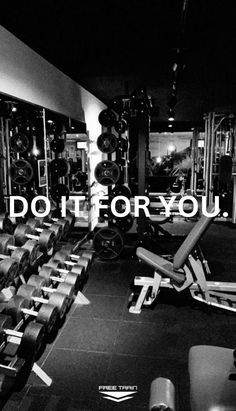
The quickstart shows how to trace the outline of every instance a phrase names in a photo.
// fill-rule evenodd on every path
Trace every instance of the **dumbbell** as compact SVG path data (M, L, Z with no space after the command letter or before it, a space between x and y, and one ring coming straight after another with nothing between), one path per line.
M52 255L55 244L55 234L51 231L47 229L43 230L40 234L39 236L34 235L31 228L27 225L25 224L21 224L16 227L16 228L14 232L14 236L16 243L16 244L21 245L23 246L27 241L27 239L30 239L38 241L39 248L42 252L46 252L48 255Z
M42 277L50 284L51 281L61 283L65 282L75 287L75 291L79 291L78 290L85 279L85 272L84 267L77 265L73 266L72 270L68 270L63 267L65 267L64 263L56 261L51 259L39 269L39 275ZM58 276L59 273L62 276Z
M11 258L15 260L18 264L18 273L19 275L24 274L28 267L29 263L29 250L28 250L24 248L14 246L14 238L12 235L6 234L0 234L0 259L5 259L9 257L9 253L11 256ZM12 251L11 255L10 253Z
M75 216L74 214L69 211L71 210L66 209L66 216L62 219L66 219L69 223L70 227L70 231L74 226L75 222ZM49 213L48 217L51 218L52 221L56 222L61 219L61 210L59 209L54 209Z
M4 312L12 317L14 326L16 325L21 321L26 319L26 316L31 316L35 317L37 323L44 324L47 334L50 334L54 328L58 318L58 311L57 307L51 304L42 304L38 311L32 309L31 299L37 297L38 293L28 290L28 295L27 292L21 287L28 287L24 283L24 285L18 288L17 294L12 297L8 302L5 307Z
M41 233L44 231L44 228L41 228L41 225L39 220L32 218L31 218L27 220L26 225L27 225L31 228L34 233L36 232ZM62 230L62 225L56 224L49 224L48 226L49 230L53 232L55 234L56 240L60 240L62 236L63 231Z
M39 293L45 294L49 294L57 292L66 295L67 299L67 306L69 307L72 303L75 291L75 286L62 280L60 277L56 277L57 281L55 279L54 282L60 282L57 288L53 288L52 285L52 281L51 277L44 275L46 276L41 276L39 272L39 275L34 275L36 274L31 275L27 283L27 285L31 286L37 289ZM59 278L61 281L58 281Z
M0 262L0 285L1 289L7 287L13 283L18 274L18 265L15 259L9 258L7 258L1 261Z
M19 347L17 351L17 357L26 359L32 356L37 356L44 342L45 336L45 329L43 325L39 323L31 322L25 327L24 332L20 332L16 330L12 329L13 323L11 316L0 314L0 346L5 345L9 342L9 337L15 337L20 340ZM14 372L16 372L12 366L8 367L6 365L6 373L11 373L14 377ZM4 368L1 364L1 370Z
M68 304L68 300L66 295L53 290L52 288L52 291L48 299L44 298L41 297L41 295L40 291L36 289L36 290L38 294L36 295L32 295L28 294L26 298L28 300L28 304L29 306L29 301L32 301L32 303L48 304L57 308L59 315L60 319L64 318L67 308ZM13 298L9 300L7 305L11 307L12 307L12 316L16 317L15 318L16 323L17 322L21 319L19 319L22 314L20 310L17 306L15 307ZM31 286L35 289L29 281L26 286ZM22 307L27 309L29 307ZM19 296L18 293L17 291L17 296Z
M0 234L0 252L7 255L11 251L15 251L18 247L15 246L15 237L8 234ZM22 248L20 249L27 250L29 253L28 260L29 258L28 264L33 265L34 265L38 255L38 251L39 247L37 242L33 240L29 240L25 242L24 247L20 247ZM13 257L13 254L10 255Z
M9 218L8 213L1 213L0 216L0 232L12 234L14 230L13 225L10 219Z
M66 265L70 266L79 265L83 266L85 270L87 270L90 260L87 258L74 254L70 254L70 252L68 250L62 249L60 251L56 252L53 256L53 260L56 261L63 261ZM77 261L75 262L66 259L71 258L75 260Z
M70 222L65 218L55 218L55 219L50 217L51 214L48 215L44 217L38 217L36 218L39 222L42 228L42 226L44 226L49 228L50 230L52 226L52 225L56 224L60 226L61 226L62 231L61 238L65 238L67 237L70 230Z
M93 258L94 252L91 250L80 250L79 253L74 253L73 250L76 246L77 245L67 244L60 248L59 252L65 253L67 257L69 257L73 260L79 260L81 257L86 259L90 261L88 262L91 263Z

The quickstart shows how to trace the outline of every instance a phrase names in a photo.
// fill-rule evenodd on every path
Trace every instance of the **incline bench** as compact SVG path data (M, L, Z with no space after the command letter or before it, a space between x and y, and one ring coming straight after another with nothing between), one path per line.
M172 288L179 292L188 288L193 298L206 304L236 312L236 283L230 282L222 282L206 281L205 268L203 262L196 251L199 241L208 228L214 217L209 217L202 215L177 251L173 259L173 263L141 247L137 248L136 253L139 259L154 268L154 277L144 277L136 276L134 280L134 285L141 287L137 301L135 302L130 299L131 305L129 310L132 313L140 314L143 305L148 307L153 303L157 296L161 287ZM214 210L214 204L211 204L206 211L211 214Z

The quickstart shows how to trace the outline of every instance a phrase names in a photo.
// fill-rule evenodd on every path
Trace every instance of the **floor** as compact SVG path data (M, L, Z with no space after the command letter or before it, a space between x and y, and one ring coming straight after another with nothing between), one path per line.
M2 407L4 411L20 410L73 411L125 410L130 411L148 410L149 391L152 380L159 376L170 378L176 387L176 411L189 411L188 353L190 346L198 344L206 344L232 347L236 347L236 316L230 313L215 310L194 302L186 292L178 294L169 290L162 290L156 305L152 310L146 309L139 315L130 314L126 306L130 292L129 288L135 275L139 273L147 274L152 273L148 267L131 258L128 248L122 259L116 262L106 262L95 259L90 269L89 278L83 292L91 303L87 305L73 304L65 322L54 342L48 345L38 364L53 378L53 384L48 388L32 373L23 391L14 393ZM236 281L236 230L222 223L215 223L209 229L202 242L202 247L211 267L214 279L228 281ZM137 386L138 390L132 399L117 404L102 398L98 387L103 385L122 385Z

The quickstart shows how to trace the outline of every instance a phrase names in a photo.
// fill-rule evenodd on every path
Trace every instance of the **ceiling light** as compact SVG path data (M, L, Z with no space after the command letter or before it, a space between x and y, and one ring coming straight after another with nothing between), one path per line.
M175 114L173 109L169 109L168 114L168 120L170 121L174 121L175 117Z
M171 153L176 151L176 146L174 144L170 144L168 147L168 151Z
M168 124L168 127L171 128L174 126L172 124Z

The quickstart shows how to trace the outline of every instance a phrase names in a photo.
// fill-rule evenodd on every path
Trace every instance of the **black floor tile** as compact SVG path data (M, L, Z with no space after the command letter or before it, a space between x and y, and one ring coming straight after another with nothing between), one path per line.
M86 288L86 294L108 295L121 296L126 296L128 292L131 283L136 273L135 270L130 272L122 271L122 265L117 263L119 266L118 270L116 267L115 273L112 269L112 265L110 268L105 264L106 270L101 271L101 267L96 273L91 274L89 281Z
M149 323L127 322L123 322L120 328L118 337L116 343L116 352L120 354L149 357L166 357L172 353L175 357L178 347L178 340L180 340L180 327L176 326L172 328L157 324Z
M107 296L95 295L86 293L86 298L88 298L91 304L87 305L78 305L73 311L71 315L73 317L81 317L86 318L84 317L103 319L116 320L120 320L122 316L124 306L126 302L126 297Z
M57 395L70 398L81 399L99 399L98 385L103 385L105 381L105 378L110 360L110 355L107 354L83 352L72 350L53 349L46 361L43 367L44 371L48 373L53 380L53 384L49 387L42 385L34 385L31 389L29 393L45 395Z
M112 352L114 343L116 339L119 322L110 320L103 320L91 318L81 317L82 318L75 317L71 317L68 321L61 334L58 338L55 344L56 348L62 348L101 352Z
M155 379L159 377L169 378L177 388L178 386L179 373L183 374L187 377L187 363L179 362L174 359L167 362L165 359L155 358L155 359L130 356L113 355L106 381L107 385L130 385L128 386L136 385L138 390L133 399L129 401L130 406L134 407L135 406L148 407L148 403L149 399L151 382Z
M169 304L158 303L153 306L154 307L142 308L141 314L134 314L129 312L128 308L124 309L123 318L125 321L134 322L145 322L154 323L158 325L156 326L163 326L163 327L172 320L174 319L175 315L176 307L173 306Z

